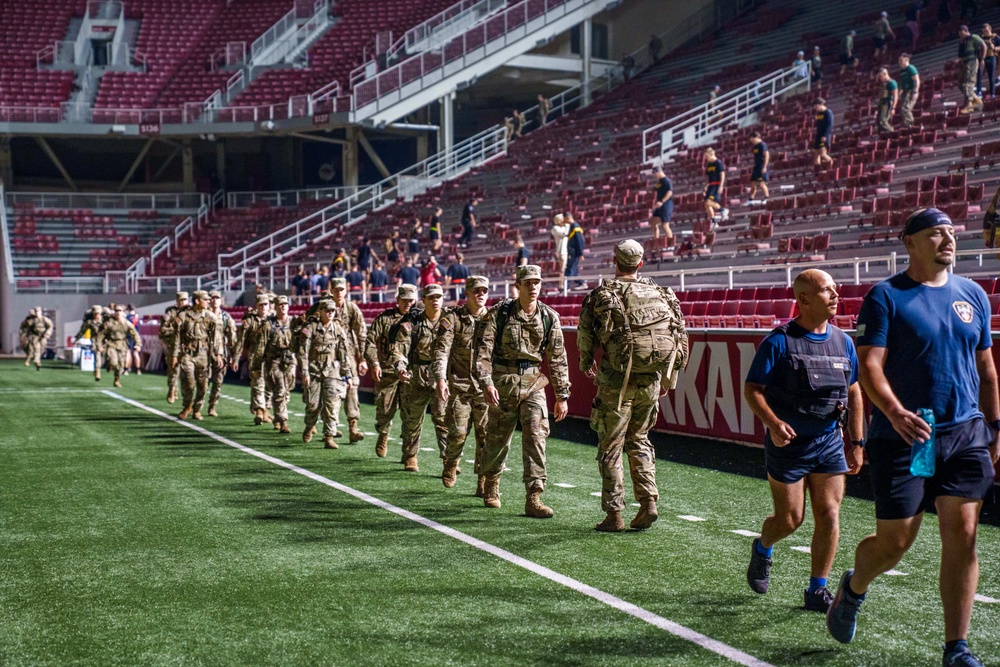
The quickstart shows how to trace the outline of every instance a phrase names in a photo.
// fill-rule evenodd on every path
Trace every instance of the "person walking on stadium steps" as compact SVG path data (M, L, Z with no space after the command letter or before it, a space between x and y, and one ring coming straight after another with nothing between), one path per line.
M1000 35L995 35L989 23L983 25L981 35L984 45L984 56L982 65L977 72L976 86L977 94L982 98L984 94L984 89L991 99L995 99L997 54L1000 49ZM986 79L986 85L985 90L982 83L983 75Z
M268 318L264 331L266 341L264 346L263 365L272 389L273 427L282 433L290 433L288 422L288 404L291 392L295 385L296 369L296 357L292 346L293 340L292 319L289 314L289 301L287 296L279 295L275 302L275 313Z
M94 305L86 311L80 327L74 338L75 343L83 339L88 339L91 345L91 349L94 359L94 379L99 382L101 378L102 356L98 341L99 332L104 323L103 308L99 305ZM169 354L169 348L166 353Z
M237 332L235 323L231 315L226 311L222 309L222 294L218 291L209 292L211 311L218 321L216 333L211 342L210 359L210 387L208 403L209 407L208 415L214 417L218 416L216 409L227 370L234 356L237 340Z
M821 90L823 78L822 71L822 60L820 48L819 46L814 46L811 58L809 64L811 80L811 84L817 91Z
M879 96L877 116L877 125L880 133L890 133L894 131L891 123L891 119L895 112L899 97L898 86L897 82L890 77L888 69L883 67L879 69L876 79L879 85Z
M305 427L302 437L304 443L309 443L315 433L317 420L322 416L324 448L338 449L335 439L340 404L347 394L349 384L353 378L350 371L355 365L348 343L350 335L338 321L334 300L324 296L316 304L316 318L309 320L299 333L298 352L298 362L302 372L302 384L305 403Z
M477 497L482 497L486 478L482 471L482 459L486 436L488 407L475 373L475 355L481 341L489 295L489 278L482 276L470 276L466 283L466 302L459 307L446 310L439 323L432 349L434 375L438 399L447 404L446 413L449 417L447 443L444 459L442 480L445 487L450 488L455 485L462 453L471 425L474 429L475 445L474 470L477 476Z
M887 38L897 39L890 25L888 18L888 12L882 11L879 18L875 21L874 28L874 39L875 49L873 57L877 64L881 57L888 54Z
M474 230L477 226L476 207L481 201L478 197L472 196L468 201L463 208L461 216L461 224L464 231L457 242L462 247L468 247L472 240Z
M763 140L759 131L752 131L749 137L749 141L753 147L752 152L754 164L751 176L751 187L749 197L750 200L756 200L758 188L762 195L762 199L765 200L769 197L769 191L767 183L769 182L769 174L770 154L767 145Z
M962 24L959 28L958 62L958 85L965 103L959 113L969 114L982 107L982 99L976 94L975 85L978 71L983 68L986 49L983 39L978 35L971 34L968 26Z
M121 387L120 379L126 368L127 361L130 354L127 343L127 339L130 335L139 340L139 335L136 329L125 317L125 306L119 303L115 309L115 315L102 325L98 338L98 345L105 353L109 369L114 374L114 387ZM141 343L137 344L141 351Z
M176 315L176 334L170 354L173 365L179 365L179 380L183 402L183 408L179 415L179 419L186 419L193 414L194 419L202 420L201 410L208 387L211 361L212 342L217 334L218 320L208 308L209 296L207 292L199 290L193 293L193 306L184 310Z
M551 111L551 101L542 94L538 94L537 98L538 104L538 111L541 127L546 127L548 120L548 116Z
M674 208L672 181L666 175L662 167L655 167L653 175L658 180L654 192L654 204L650 223L652 227L654 239L658 239L662 231L665 238L667 247L672 247L674 243L674 235L670 226Z
M567 212L564 215L569 227L569 231L566 238L567 246L567 263L564 276L569 277L574 277L579 276L579 270L580 264L585 254L586 241L583 228L574 218L572 213ZM585 286L584 281L576 280L573 285L577 288Z
M431 252L438 255L443 244L441 233L441 219L443 215L443 209L440 207L435 207L430 219L428 227L430 241L432 245Z
M906 8L904 16L906 21L905 25L910 39L910 51L916 51L918 42L921 32L921 24L922 12L924 3L920 0L917 0Z
M375 449L377 457L386 457L388 438L393 419L399 406L400 389L398 376L391 362L392 356L391 346L393 337L401 322L415 318L421 311L412 309L417 298L417 287L407 284L402 284L397 287L396 296L396 305L385 310L376 317L369 328L366 339L364 357L370 367L375 386L375 430L379 433Z
M913 112L919 96L920 80L917 68L910 62L911 58L910 54L902 53L898 59L900 69L899 78L901 119L905 128L911 127L915 121Z
M166 374L168 387L167 402L171 405L176 401L179 371L179 367L173 365L172 351L177 334L177 318L180 313L189 308L189 292L181 291L175 294L175 305L169 307L165 310L159 329L158 336L163 346L166 366Z
M636 530L648 529L658 518L656 504L659 496L655 471L655 452L647 434L657 421L661 387L670 388L677 372L685 366L688 356L688 339L679 302L670 287L659 287L651 279L637 277L642 266L643 248L638 242L630 239L619 242L614 250L615 278L604 281L584 299L579 321L578 331L579 369L592 378L596 378L597 394L593 402L589 426L598 433L598 467L602 480L601 505L607 516L594 529L605 532L619 532L626 529L622 513L625 508L622 454L627 454L634 495L641 508L629 525ZM594 358L599 347L602 351L600 365Z
M873 580L897 564L917 537L923 513L933 501L941 537L940 588L944 614L945 643L943 665L982 665L968 649L967 639L979 574L975 537L983 499L994 484L994 465L1000 456L1000 403L997 375L991 351L989 302L983 289L971 280L949 273L956 247L955 230L949 217L936 208L914 210L905 223L902 239L909 258L909 268L874 286L865 297L857 324L861 384L874 407L869 430L868 451L875 501L876 531L857 546L853 568L846 570L827 616L828 629L835 639L846 644L854 639L858 613ZM934 470L916 470L930 476L915 476L911 471L911 448L929 441L934 453ZM926 409L933 412L933 427L916 411Z
M417 472L420 436L425 414L429 405L440 458L445 460L448 442L447 403L437 394L432 366L434 338L443 312L443 290L439 284L431 284L424 287L422 293L423 310L420 315L400 323L391 336L391 366L402 384L400 395L402 462L406 471Z
M254 310L247 312L243 317L233 357L233 371L237 368L238 359L245 352L248 365L251 401L250 410L254 415L254 424L259 425L273 420L269 414L269 408L272 398L269 384L266 379L263 360L266 343L267 320L270 315L271 299L265 294L257 294Z
M19 329L21 346L26 352L25 367L35 364L36 370L41 370L41 357L53 329L53 322L45 316L42 307L36 307L30 311L28 316L21 324Z
M548 412L544 389L550 381L541 371L541 364L548 359L555 397L554 417L558 422L567 416L570 387L567 358L559 317L555 310L538 301L541 285L541 269L536 264L517 268L516 277L518 299L506 299L493 306L488 312L477 362L478 378L489 406L489 425L482 469L485 476L484 505L491 508L500 508L499 479L507 459L516 425L520 421L522 428L523 481L526 489L525 515L534 518L549 518L554 512L540 501L546 480L545 447L549 433Z
M746 578L751 589L758 594L768 593L773 545L794 533L804 521L807 491L815 523L811 547L811 569L809 585L804 592L805 610L826 612L832 599L826 585L839 539L839 510L845 491L845 474L857 474L863 465L864 403L858 379L858 359L852 339L827 321L836 314L839 299L833 279L825 272L811 268L797 275L793 287L799 314L794 320L775 329L759 346L743 387L746 402L765 427L765 460L774 511L764 522L759 538L754 539ZM850 441L845 455L845 427Z
M841 40L840 53L840 74L843 75L849 65L854 68L858 67L859 61L854 52L854 40L856 36L856 31L852 30Z
M555 242L555 255L560 263L560 275L565 275L568 259L568 246L567 239L570 230L570 226L563 214L559 213L554 216L550 233Z
M709 220L714 223L717 215L724 221L728 219L728 209L723 207L726 178L726 169L724 163L717 156L714 148L709 147L705 149L703 156L705 164L705 174L708 181L703 191L704 207Z
M832 134L834 123L834 117L832 112L826 105L826 100L818 97L813 104L815 125L815 134L813 146L814 165L819 166L832 164L833 160L829 153L832 142Z

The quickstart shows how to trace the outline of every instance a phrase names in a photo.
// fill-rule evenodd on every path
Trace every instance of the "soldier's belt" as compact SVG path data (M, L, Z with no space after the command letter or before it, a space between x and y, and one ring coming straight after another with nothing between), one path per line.
M493 364L494 371L509 373L514 373L522 375L541 373L541 366L535 362L525 360L513 361L515 362L502 361L498 361Z
M409 366L427 366L432 364L433 362L429 360L421 360L417 359L409 362Z

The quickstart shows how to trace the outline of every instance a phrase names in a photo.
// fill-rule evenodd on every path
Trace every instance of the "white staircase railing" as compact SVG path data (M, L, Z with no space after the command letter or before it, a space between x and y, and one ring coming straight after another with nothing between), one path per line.
M645 130L643 134L643 163L660 165L668 161L681 149L711 143L712 139L724 130L748 119L764 106L776 103L782 96L811 90L809 77L799 78L796 67L776 71L738 88L720 95L716 100L708 102Z
M0 181L0 235L2 235L2 250L6 277L10 286L15 284L11 247L10 234L8 227L8 220L6 210L6 198L3 183Z
M245 289L248 274L256 271L257 267L279 261L310 243L319 241L364 219L368 213L393 203L400 197L412 197L447 180L454 178L506 152L506 140L503 128L495 127L462 141L448 154L434 156L376 184L360 189L353 195L315 212L280 230L231 253L219 254L218 283L223 289L230 289L237 285L239 289Z
M333 187L307 188L273 191L233 191L226 194L227 208L244 208L259 203L265 203L271 206L282 207L296 206L307 201L329 199L334 202L356 194L362 186L335 186Z

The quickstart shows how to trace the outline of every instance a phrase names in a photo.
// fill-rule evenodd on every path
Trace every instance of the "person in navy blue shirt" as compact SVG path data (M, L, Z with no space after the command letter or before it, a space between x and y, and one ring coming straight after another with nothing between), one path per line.
M874 406L869 432L868 452L875 499L876 531L858 545L853 568L845 572L827 618L828 629L836 640L847 644L854 638L860 605L875 578L896 565L916 539L926 507L935 507L941 539L940 589L944 609L945 651L943 665L981 665L968 649L967 639L978 576L976 533L983 498L993 486L994 466L1000 454L1000 393L991 348L989 300L982 288L972 281L949 273L956 252L955 230L948 216L936 208L917 209L907 220L901 237L910 260L907 270L875 285L867 294L858 317L857 334L862 386ZM933 438L937 465L932 477L916 477L910 471L912 444ZM934 432L916 411L922 407L934 411Z
M704 150L705 173L707 180L703 195L705 211L710 221L714 221L716 214L720 215L722 220L728 219L728 209L724 208L722 204L725 189L726 171L724 163L717 157L715 149L710 147Z
M384 269L381 261L376 259L373 270L369 273L368 281L370 292L370 301L377 302L382 302L384 293L389 281L388 275Z
M372 258L378 259L371 246L369 237L367 235L363 237L361 244L357 247L357 268L364 272L368 272L371 266Z
M441 235L441 217L443 214L443 209L440 207L436 207L431 217L429 224L429 235L432 245L432 252L436 254L439 253L443 243Z
M749 407L765 426L765 452L767 473L775 512L764 521L760 537L753 542L747 580L752 590L763 595L768 591L773 546L795 532L804 520L807 489L811 502L815 525L812 541L810 586L803 592L806 610L826 612L832 600L826 581L832 567L839 538L839 510L845 491L845 474L856 474L863 465L863 401L858 379L858 360L853 342L845 333L827 321L837 313L839 297L831 275L813 268L800 273L792 284L800 315L767 336L758 349L745 382L744 395ZM851 442L846 451L843 427L846 423Z
M760 189L764 200L769 197L769 188L768 190L770 156L768 148L758 131L753 131L750 135L749 140L753 147L752 150L754 164L751 176L751 187L749 199L754 200L756 197L758 188Z
M462 253L456 253L455 257L456 261L446 270L446 284L453 289L453 294L452 298L457 301L463 297L465 284L470 275L468 267L463 264L464 256Z
M832 157L828 154L832 139L832 133L834 121L833 113L827 108L825 99L818 97L814 103L815 135L813 145L814 163L817 167L826 164L832 164Z
M670 227L674 206L672 181L666 175L662 168L658 167L653 171L657 181L653 210L650 223L653 230L653 239L659 239L662 230L666 240L666 246L671 248L674 244L674 236Z
M463 228L463 232L459 240L459 245L463 247L468 247L472 240L473 236L473 230L477 227L476 208L480 200L476 197L471 197L463 209L461 217L461 223Z
M402 284L409 284L415 286L419 286L420 278L420 270L415 266L418 256L407 256L405 266L401 268L397 276L397 285Z
M577 221L576 222L571 213L568 212L563 215L568 221L570 228L567 238L567 265L565 271L565 276L579 276L579 265L584 255L585 243L584 231ZM580 288L586 284L578 279L575 283L575 287Z
M365 290L366 284L365 274L358 268L353 269L344 276L349 293L349 298L353 300L361 300Z

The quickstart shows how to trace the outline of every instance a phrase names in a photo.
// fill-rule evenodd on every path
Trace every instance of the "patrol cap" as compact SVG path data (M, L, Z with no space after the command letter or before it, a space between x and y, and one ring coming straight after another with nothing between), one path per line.
M443 290L440 284L429 284L423 288L422 297L443 296Z
M336 309L336 303L331 299L321 299L317 304L317 310L324 310L328 311Z
M213 290L209 292L209 298L213 298L211 299L218 298L222 298L221 292Z
M88 311L94 314L99 314L103 312L103 307L100 305L93 305Z
M265 294L257 294L255 305L258 306L264 305L265 306L270 305L270 298Z
M900 236L901 238L905 236L912 235L929 228L941 225L952 225L953 223L949 216L944 212L936 208L931 207L917 210L910 215Z
M417 300L417 290L416 286L408 284L402 284L397 287L396 297L399 299Z
M208 293L202 290L198 290L193 293L194 299L204 299L206 300L210 298Z
M517 267L515 275L517 283L526 280L537 280L541 281L542 276L541 269L538 265L526 265Z
M117 304L115 307L115 312L124 312L126 309L124 305L122 304Z
M490 285L488 276L480 276L471 276L465 280L465 288L467 292L480 288L485 288L489 290Z
M616 263L622 266L635 267L641 262L644 252L643 247L637 241L630 239L625 239L618 243L615 248L614 254Z
M347 284L346 279L342 277L336 277L331 280L330 284L332 288L346 288Z
M275 305L289 305L289 298L285 295L278 295L274 301Z
M176 293L176 299L180 299L189 300L190 298L189 293L185 291L181 291Z

